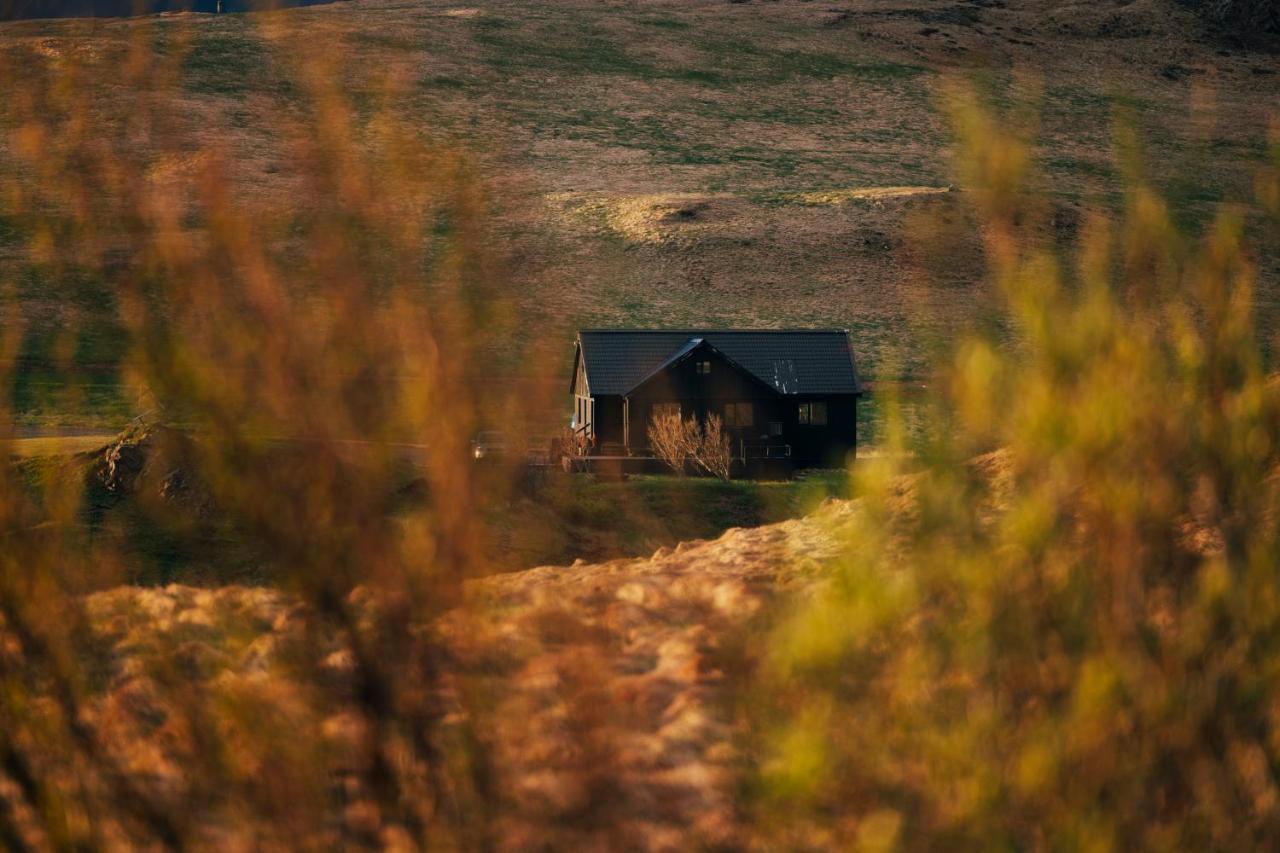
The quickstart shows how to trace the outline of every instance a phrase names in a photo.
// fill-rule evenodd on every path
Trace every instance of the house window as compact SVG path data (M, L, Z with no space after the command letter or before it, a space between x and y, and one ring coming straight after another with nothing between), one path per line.
M811 403L803 403L799 404L798 416L798 422L802 425L825 426L827 423L827 404L824 402L815 402Z
M711 371L711 362L706 360L696 362L696 372L700 375L709 375Z
M749 402L742 403L728 403L725 407L724 424L728 427L740 428L753 426L754 422L753 404Z
M783 435L783 423L780 421L770 421L768 425L768 434L775 437Z
M680 417L681 413L680 403L676 403L662 403L654 404L651 408L651 418L660 418L672 416Z

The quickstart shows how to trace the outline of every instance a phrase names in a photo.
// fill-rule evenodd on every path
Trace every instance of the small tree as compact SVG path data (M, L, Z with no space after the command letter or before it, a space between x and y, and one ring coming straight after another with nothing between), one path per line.
M699 438L694 454L694 462L707 472L727 482L730 478L732 460L731 439L723 430L723 420L719 415L708 415L704 428L700 430Z
M655 413L651 418L648 433L649 444L656 456L682 476L685 472L686 461L695 458L701 437L699 428L695 419L691 417L687 420L682 419L679 413L661 414Z

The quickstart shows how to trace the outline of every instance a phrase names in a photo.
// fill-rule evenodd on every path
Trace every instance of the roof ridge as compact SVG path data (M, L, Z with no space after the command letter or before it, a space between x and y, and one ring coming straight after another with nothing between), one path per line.
M850 328L832 327L761 328L718 328L696 327L668 328L602 327L580 328L579 333L619 333L696 334L732 333L737 334L749 333L754 334L765 333L788 334L819 333L840 334L851 332Z
M576 342L593 393L624 394L700 343L714 349L745 373L782 393L860 393L851 332L847 329L823 328L724 329L670 328L612 328L579 329Z

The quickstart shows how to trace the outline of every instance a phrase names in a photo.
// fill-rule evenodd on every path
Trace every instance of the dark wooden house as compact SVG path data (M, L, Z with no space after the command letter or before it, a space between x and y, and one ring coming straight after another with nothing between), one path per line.
M572 426L583 444L599 455L649 456L648 426L654 414L675 412L704 421L709 413L722 417L736 456L745 459L786 457L796 466L842 465L857 447L856 413L861 392L848 330L821 329L779 330L671 330L593 329L578 332L571 389L576 404Z

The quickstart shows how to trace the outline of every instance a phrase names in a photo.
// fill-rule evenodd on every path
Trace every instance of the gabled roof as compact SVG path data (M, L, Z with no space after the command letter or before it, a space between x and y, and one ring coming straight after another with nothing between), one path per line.
M847 329L756 330L697 330L594 329L579 331L578 341L592 395L625 395L667 364L675 362L704 342L780 394L838 394L861 393Z

